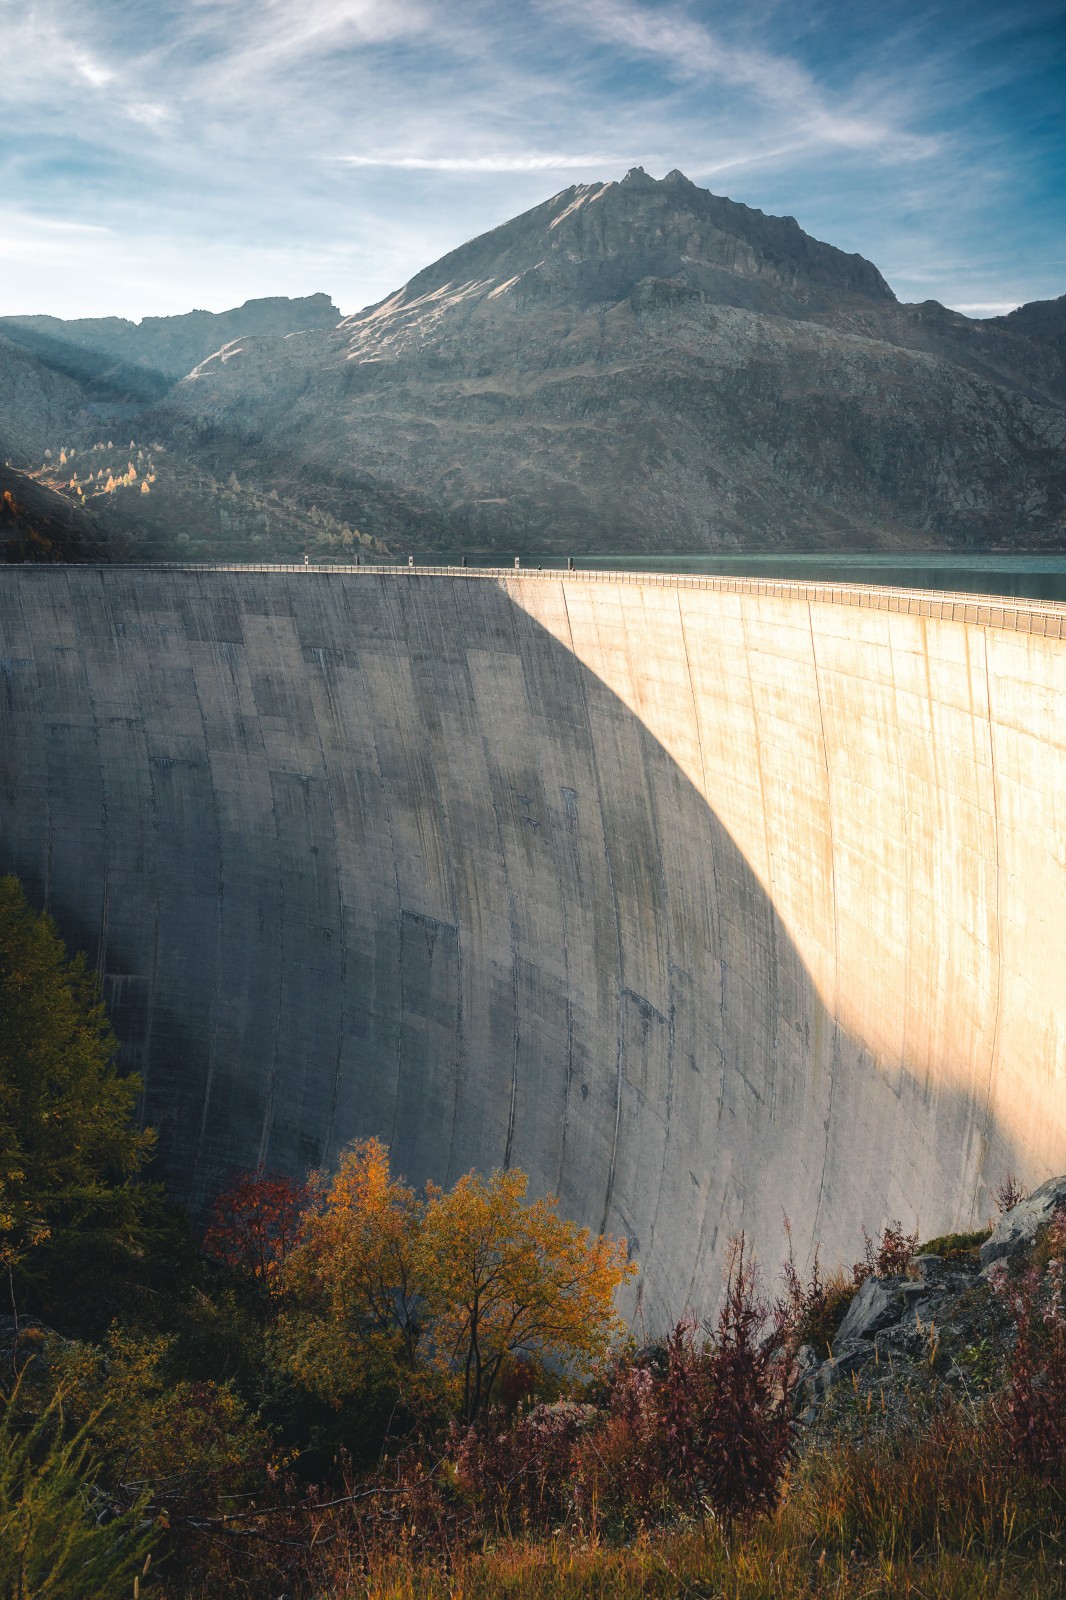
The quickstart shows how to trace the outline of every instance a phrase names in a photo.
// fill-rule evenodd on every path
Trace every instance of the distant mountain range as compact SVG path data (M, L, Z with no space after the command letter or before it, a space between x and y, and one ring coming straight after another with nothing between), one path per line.
M677 171L658 182L637 168L620 182L576 186L440 259L382 302L342 320L327 296L253 302L223 315L68 323L45 317L0 318L0 440L15 463L39 472L45 441L54 452L63 428L84 447L101 426L152 441L172 480L202 485L183 506L233 497L227 520L193 530L194 554L272 553L277 534L260 528L267 503L304 520L290 539L362 552L354 528L399 552L467 549L556 553L742 550L1066 549L1066 297L977 322L936 304L900 305L874 264L808 237L793 219L772 217L698 188ZM112 496L131 538L148 502ZM169 492L156 473L157 515Z

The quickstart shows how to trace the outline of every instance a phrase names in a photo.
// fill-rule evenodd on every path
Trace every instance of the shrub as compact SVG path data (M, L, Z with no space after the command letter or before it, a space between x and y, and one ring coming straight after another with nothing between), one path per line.
M863 1232L865 1244L864 1259L853 1266L853 1277L856 1285L860 1285L869 1277L885 1278L903 1276L918 1246L918 1232L904 1233L901 1222L897 1219L886 1224L878 1240L874 1241L864 1228Z
M976 1254L980 1246L990 1237L991 1229L987 1228L965 1233L954 1233L934 1238L918 1246L916 1253L934 1255L947 1259L954 1259Z
M699 1483L717 1514L727 1520L772 1509L778 1500L783 1475L794 1448L790 1403L790 1374L774 1352L779 1341L768 1336L769 1309L759 1294L756 1265L746 1258L742 1236L730 1264L725 1300L702 1361L693 1361L692 1342L675 1338L671 1352L669 1423L671 1450L676 1449L682 1473Z
M673 1511L702 1514L709 1510L726 1523L774 1509L795 1442L791 1413L792 1361L783 1351L786 1331L760 1295L757 1271L740 1238L732 1255L722 1308L713 1324L684 1319L676 1325L666 1344L666 1373L659 1377L649 1368L622 1364L611 1392L607 1424L579 1443L579 1477L585 1479L585 1499L597 1500L625 1520L650 1520Z
M827 1277L822 1274L817 1250L814 1256L809 1278L804 1282L795 1265L790 1227L785 1219L789 1243L789 1256L783 1266L785 1296L775 1307L783 1328L787 1347L793 1354L805 1343L821 1353L827 1351L854 1297L857 1287L854 1276L839 1268Z
M81 1428L96 1461L99 1481L116 1507L142 1507L165 1533L167 1562L184 1570L219 1573L230 1553L215 1537L220 1518L271 1497L274 1476L270 1440L235 1392L228 1385L178 1379L171 1364L171 1343L167 1338L113 1328L103 1347L72 1343L54 1351L54 1367L66 1414Z
M142 1572L158 1533L146 1515L147 1494L141 1493L125 1509L109 1498L99 1482L100 1464L91 1447L91 1432L101 1413L97 1413L73 1433L65 1424L62 1395L58 1395L28 1426L20 1416L18 1386L0 1408L0 1595L25 1600L108 1600L119 1593L132 1593L134 1579Z
M217 1196L204 1238L204 1254L242 1274L262 1294L268 1294L279 1285L286 1261L300 1238L304 1212L310 1198L308 1184L277 1173L267 1173L261 1166L253 1172L240 1175Z
M577 1444L598 1418L594 1407L566 1401L538 1405L502 1429L499 1417L490 1416L462 1430L453 1429L451 1443L457 1485L466 1500L488 1524L506 1532L540 1530L562 1524L575 1508L574 1474Z
M999 1406L1011 1446L1032 1472L1051 1479L1066 1470L1066 1209L1059 1209L1039 1238L1028 1270L1016 1279L1000 1278L1015 1320L1017 1335L1010 1362L1008 1382Z
M1030 1197L1030 1189L1021 1183L1013 1172L1008 1172L1004 1179L993 1193L993 1201L1000 1215L1006 1215L1024 1200Z

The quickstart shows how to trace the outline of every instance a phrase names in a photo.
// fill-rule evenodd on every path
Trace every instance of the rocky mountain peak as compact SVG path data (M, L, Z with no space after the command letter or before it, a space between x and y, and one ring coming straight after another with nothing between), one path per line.
M237 460L265 488L314 505L400 549L592 551L944 547L1046 548L1064 541L1064 364L1054 333L1063 315L1057 303L982 325L936 305L901 307L872 263L810 237L793 217L769 215L703 189L676 168L660 179L636 167L618 180L575 184L436 261L383 301L338 324L288 338L236 337L171 390L150 423L153 433L224 478Z
M893 302L893 293L872 262L811 238L792 217L774 217L700 188L676 168L659 180L636 166L619 181L572 185L540 205L458 248L422 271L394 295L346 321L352 331L386 320L432 317L435 322L446 311L470 312L479 304L501 300L521 309L552 302L580 309L623 301L649 280L672 284L677 291L709 302L789 316L834 309L844 301Z

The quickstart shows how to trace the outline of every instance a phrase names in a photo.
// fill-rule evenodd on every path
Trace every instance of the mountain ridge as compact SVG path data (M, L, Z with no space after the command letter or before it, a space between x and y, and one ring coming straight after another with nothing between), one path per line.
M66 320L46 315L19 315L0 318L0 335L73 378L117 392L126 389L142 400L155 398L202 360L234 338L245 336L281 336L311 326L335 326L342 315L325 293L293 299L277 296L246 300L241 306L217 314L199 309L171 316L146 316L137 322L119 317L87 318Z
M241 452L274 484L297 470L335 514L357 517L360 489L371 483L391 500L389 525L375 531L403 547L566 550L875 549L1066 544L1066 365L1057 349L1015 327L979 323L937 305L903 306L873 263L812 239L790 218L772 218L700 189L678 172L658 181L637 168L619 183L575 185L428 265L392 294L325 331L305 332L285 345L246 339L209 358L170 393L159 412L184 449Z
M896 298L876 267L859 255L849 255L806 234L793 217L778 218L700 189L676 169L660 181L649 177L642 168L633 168L622 181L574 185L519 216L462 245L414 275L398 292L344 320L350 324L383 308L446 286L460 273L469 281L490 278L498 289L544 267L539 287L548 294L554 288L568 289L580 304L623 299L645 277L661 277L695 289L711 283L720 292L733 280L738 303L753 309L771 299L781 308L800 286L804 303L819 283L849 292L890 300ZM686 211L697 225L687 256L678 246L677 217ZM540 236L549 247L538 263L521 262L520 252Z
M354 528L401 551L618 551L1000 549L1066 549L1066 297L979 321L937 304L901 304L874 263L808 236L792 217L773 217L700 188L676 170L657 180L637 167L619 181L574 185L429 264L387 297L342 319L326 295L299 302L252 302L211 322L211 346L175 380L165 375L139 400L118 394L117 410L207 482L235 474L255 491ZM286 332L238 321L254 305L288 305ZM92 380L120 384L125 367Z

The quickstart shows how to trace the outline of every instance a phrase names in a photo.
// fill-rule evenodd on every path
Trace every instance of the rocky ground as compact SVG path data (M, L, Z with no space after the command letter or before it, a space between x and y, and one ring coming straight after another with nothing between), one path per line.
M1033 1266L1033 1250L1057 1211L1066 1206L1066 1177L1050 1180L1003 1215L993 1230L932 1241L913 1257L902 1275L871 1276L857 1289L827 1347L802 1344L797 1357L800 1373L794 1404L808 1443L819 1443L841 1433L890 1431L902 1422L927 1420L949 1395L976 1405L1001 1386L1017 1333L1012 1287Z

